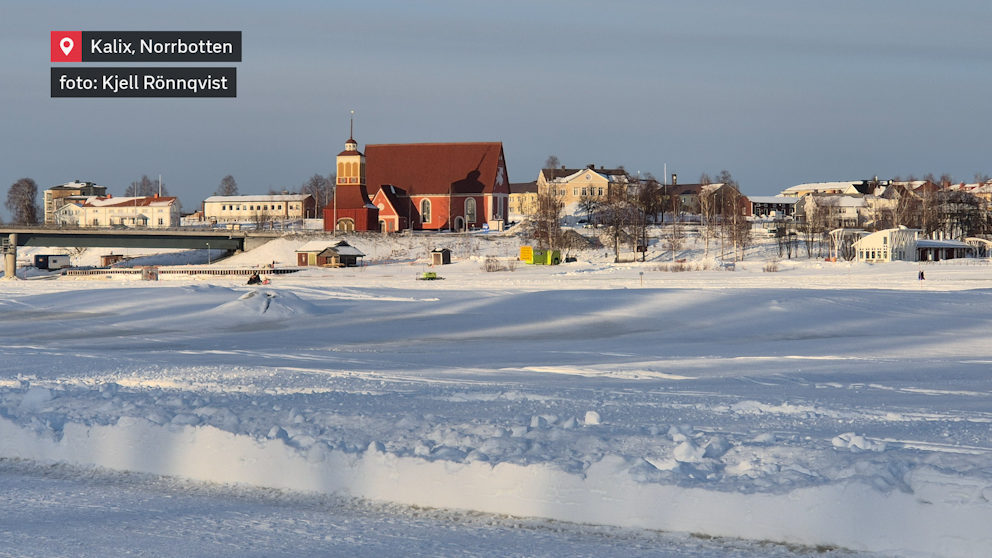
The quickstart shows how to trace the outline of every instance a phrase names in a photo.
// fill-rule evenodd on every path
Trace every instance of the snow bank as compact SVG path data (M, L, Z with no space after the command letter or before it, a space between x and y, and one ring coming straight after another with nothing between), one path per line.
M718 536L773 540L806 545L833 545L858 550L897 552L919 552L951 557L985 557L992 546L992 507L988 500L992 482L962 483L960 477L922 469L909 477L909 491L881 492L865 482L851 481L800 489L784 494L742 494L641 482L658 469L642 459L610 454L578 475L544 465L491 464L481 460L458 462L442 458L401 457L384 452L381 444L372 443L364 452L350 453L318 444L305 448L279 434L261 439L175 421L161 426L149 420L122 417L115 426L66 424L61 432L32 430L0 417L0 446L4 457L98 465L115 469L185 477L196 480L351 495L374 500L627 527L700 532ZM31 392L31 401L46 398L39 392Z

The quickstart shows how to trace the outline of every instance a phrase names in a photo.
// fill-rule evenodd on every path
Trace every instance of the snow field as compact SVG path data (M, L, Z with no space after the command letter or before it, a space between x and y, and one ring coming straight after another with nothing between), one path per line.
M39 281L3 283L0 301L0 456L93 465L209 481L357 496L374 500L635 528L647 528L911 555L985 556L992 497L992 429L988 303L992 276L987 266L928 267L926 285L915 282L915 266L804 265L778 273L705 271L680 273L645 271L645 288L639 286L641 266L593 263L485 274L475 259L438 269L445 282L413 281L421 265L394 263L353 270L309 270L252 290L233 280L193 280L154 284Z

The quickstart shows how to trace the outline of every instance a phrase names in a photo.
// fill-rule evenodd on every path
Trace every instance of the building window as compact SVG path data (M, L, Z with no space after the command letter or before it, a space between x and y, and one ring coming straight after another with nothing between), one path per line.
M586 196L587 194L587 188L585 187L581 188L582 196Z
M577 187L573 187L573 196L578 196L579 194L578 195L579 188Z
M421 221L424 223L429 223L431 220L431 205L429 200L426 199L422 200L420 205Z
M476 202L474 198L468 198L465 202L465 217L468 224L475 224L477 215L476 212Z
M160 226L164 224L164 222L163 218L159 218L158 221L158 225L160 225Z

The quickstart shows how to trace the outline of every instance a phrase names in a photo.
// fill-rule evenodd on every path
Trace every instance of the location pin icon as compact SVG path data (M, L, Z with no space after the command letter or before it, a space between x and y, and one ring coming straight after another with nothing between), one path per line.
M60 46L65 55L68 56L73 49L74 43L72 39L68 37L64 37L60 42Z

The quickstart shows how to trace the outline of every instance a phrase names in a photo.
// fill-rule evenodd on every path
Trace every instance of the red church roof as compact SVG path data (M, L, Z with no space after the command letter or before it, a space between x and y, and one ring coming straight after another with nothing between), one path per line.
M508 192L508 181L502 157L502 144L498 142L474 143L379 144L365 146L367 183L373 192L387 184L402 188L409 196L424 195L445 195L451 193L481 193Z

